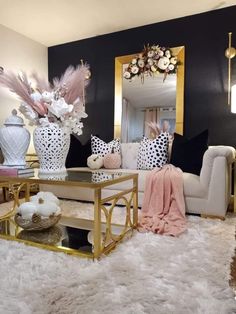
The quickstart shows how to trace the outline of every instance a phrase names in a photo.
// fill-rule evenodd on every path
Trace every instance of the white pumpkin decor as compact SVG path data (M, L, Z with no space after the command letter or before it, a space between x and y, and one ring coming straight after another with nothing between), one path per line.
M52 215L58 215L62 212L59 206L59 200L53 193L49 192L40 192L35 195L31 197L29 202L22 203L18 208L18 212L24 220L25 219L31 219L33 215L33 214L37 214L43 218L44 217L48 217Z
M35 195L30 197L30 201L34 203L38 203L40 198L44 200L44 202L53 202L57 205L61 204L60 203L59 199L51 192L39 192Z
M18 213L20 213L23 219L31 219L33 215L33 214L37 212L37 207L35 203L30 202L26 202L22 204L18 207Z
M52 215L59 215L61 213L61 209L60 208L55 202L47 201L42 200L44 199L39 198L39 201L37 205L37 212L42 218L51 216Z
M93 154L87 158L87 164L89 168L94 169L101 169L99 168L103 167L103 162L104 158L103 157L96 154Z

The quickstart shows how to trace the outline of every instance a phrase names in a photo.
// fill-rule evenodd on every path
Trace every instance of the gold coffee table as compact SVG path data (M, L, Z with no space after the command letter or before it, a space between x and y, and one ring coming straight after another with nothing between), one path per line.
M133 174L116 172L114 173L99 171L86 172L68 169L66 175L40 175L37 168L33 177L9 177L1 176L1 181L8 182L10 189L14 196L14 206L8 214L0 218L0 238L22 242L34 246L81 256L93 258L98 258L102 255L108 253L123 239L126 234L131 233L137 227L138 217L138 174ZM69 217L62 217L57 225L49 229L41 231L27 231L22 229L15 223L14 218L19 201L19 193L25 193L25 201L29 200L30 192L30 185L43 184L71 186L91 189L94 196L94 212L92 220ZM131 180L131 188L122 191L106 198L102 198L102 189L108 186L130 180ZM125 224L112 223L112 216L114 208L121 199L124 205L125 217ZM93 245L90 245L86 240L87 235L90 230L93 230ZM105 221L102 223L101 216L102 211L105 216ZM81 238L84 244L79 244Z

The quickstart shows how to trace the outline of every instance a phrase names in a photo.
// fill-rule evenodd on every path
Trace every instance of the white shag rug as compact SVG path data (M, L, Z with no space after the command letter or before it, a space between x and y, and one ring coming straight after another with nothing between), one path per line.
M89 260L35 248L19 243L4 240L0 240L0 313L7 314L98 314L102 313L109 314L193 314L229 314L236 313L236 304L233 291L229 286L231 258L234 254L236 217L230 217L224 221L205 219L188 215L188 231L178 238L150 234L135 233L132 238L124 241L108 256L98 261Z

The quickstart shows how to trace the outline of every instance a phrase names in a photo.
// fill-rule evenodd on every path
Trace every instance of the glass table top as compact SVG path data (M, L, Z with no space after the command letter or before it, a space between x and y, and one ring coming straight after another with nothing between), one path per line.
M139 175L134 173L112 172L108 172L99 170L100 171L82 171L71 169L67 169L67 171L63 173L47 174L43 174L39 172L39 169L35 168L33 174L25 174L17 176L0 176L0 181L26 182L39 183L44 183L63 184L67 184L92 187L100 186L104 186L108 185L112 183L117 183L125 180L132 179Z

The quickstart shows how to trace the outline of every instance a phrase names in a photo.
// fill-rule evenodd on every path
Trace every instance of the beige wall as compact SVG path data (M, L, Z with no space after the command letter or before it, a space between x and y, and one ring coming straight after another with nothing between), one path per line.
M25 71L28 75L34 71L36 71L39 75L47 78L48 74L48 62L47 47L28 38L1 25L0 26L0 65L6 70L11 70L17 73L17 72L21 70ZM5 120L11 113L12 109L19 107L20 102L17 97L4 88L0 88L0 126L2 126ZM33 128L28 126L28 121L24 119L26 126L32 134ZM29 150L30 152L34 151L32 143L32 135L31 138L31 142Z

